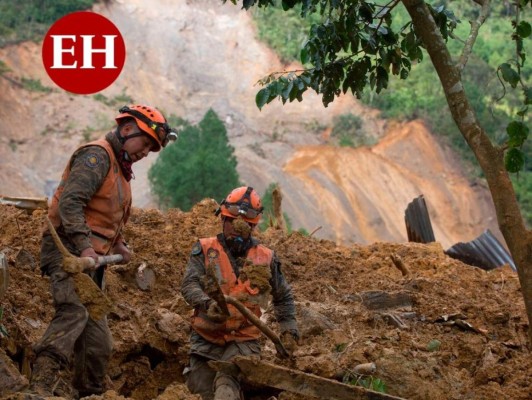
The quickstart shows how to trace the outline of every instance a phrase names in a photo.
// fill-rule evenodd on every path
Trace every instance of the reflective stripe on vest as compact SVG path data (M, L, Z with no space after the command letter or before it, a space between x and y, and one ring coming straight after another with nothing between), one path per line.
M214 266L220 287L225 295L229 295L238 299L259 318L262 314L258 302L259 289L251 287L249 279L243 282L236 277L229 259L222 246L215 236L211 238L200 239L205 259L205 266L209 263ZM232 305L228 304L228 308L231 315L225 323L216 323L207 318L203 312L196 310L192 318L192 326L195 331L207 340L218 345L224 345L228 342L233 341L239 342L258 339L260 335L259 329L250 322ZM246 259L251 261L256 266L262 265L266 268L270 268L273 256L273 251L261 245L250 248L247 254Z
M93 248L99 254L107 254L128 216L131 205L131 193L130 184L124 177L111 145L106 139L100 139L79 147L76 151L87 146L100 146L107 151L110 161L110 168L101 186L88 203L84 210L85 219L88 226L94 234L90 237ZM49 210L49 218L56 228L62 224L59 214L59 201L70 173L71 158L63 173L60 185L55 192Z

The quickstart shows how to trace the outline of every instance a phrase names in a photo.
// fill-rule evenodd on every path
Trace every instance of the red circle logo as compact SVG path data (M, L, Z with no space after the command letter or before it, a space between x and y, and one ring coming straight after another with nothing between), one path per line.
M106 88L116 80L124 65L126 52L124 41L119 30L110 20L96 13L82 11L68 14L54 23L44 37L42 48L42 57L44 66L49 76L58 86L67 91L77 94L90 94L98 92Z

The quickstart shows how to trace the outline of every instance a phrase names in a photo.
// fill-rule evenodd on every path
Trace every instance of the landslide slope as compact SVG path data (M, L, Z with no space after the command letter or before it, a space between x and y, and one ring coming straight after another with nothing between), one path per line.
M294 291L299 325L303 339L293 362L287 364L275 359L273 345L264 341L264 359L324 377L340 380L348 378L356 365L373 361L377 367L373 378L384 382L387 393L410 399L442 399L526 400L532 391L532 358L526 347L526 313L516 274L506 267L488 272L466 265L445 255L439 242L428 245L376 242L370 245L337 246L334 242L294 233L288 235L271 228L258 237L276 251L283 265L283 270ZM109 391L101 399L131 398L137 400L196 399L186 391L182 372L187 362L190 309L180 294L179 289L187 259L193 244L198 238L213 235L220 230L220 221L212 214L218 203L207 198L186 213L173 209L164 214L156 210L135 209L124 234L134 252L134 259L127 266L110 266L107 271L107 291L115 306L108 319L115 340L108 381ZM51 317L52 301L48 291L48 280L17 254L22 245L37 259L44 210L28 215L10 206L0 206L0 250L7 255L11 282L4 297L0 301L4 314L2 322L10 336L0 341L0 347L21 370L28 371L31 344L42 335ZM405 276L394 266L391 257L400 257L408 271ZM265 320L276 331L277 326L268 310ZM286 400L304 398L281 393L279 399ZM264 390L255 400L265 400L271 392Z
M170 114L178 115L194 123L198 122L209 108L213 108L225 123L238 161L238 171L243 183L253 186L263 193L270 183L279 182L285 198L285 210L290 217L294 228L305 228L309 233L321 225L315 236L343 243L371 243L377 240L406 241L403 212L409 202L421 194L425 194L437 238L445 248L459 241L471 241L488 227L498 235L492 204L486 186L470 184L456 166L456 160L438 144L424 125L418 121L400 125L391 125L379 119L374 110L367 109L350 97L341 97L325 109L317 96L309 93L303 102L283 106L277 101L259 111L254 104L257 80L271 72L292 68L282 64L272 51L257 40L252 18L238 7L211 0L151 0L108 1L95 6L93 10L110 18L119 28L126 42L127 60L123 72L115 83L101 93L108 101L117 100L117 104L109 106L94 96L78 96L61 91L51 82L42 66L39 43L25 43L0 49L0 58L11 71L0 77L0 194L12 196L44 196L57 183L68 158L76 146L106 133L125 94L135 102L154 104ZM364 131L384 140L372 148L349 149L328 147L323 132L331 131L333 116L350 112L362 118ZM158 154L154 154L134 167L134 206L153 208L156 204L150 193L146 172ZM28 88L27 81L40 83L51 91L46 92Z

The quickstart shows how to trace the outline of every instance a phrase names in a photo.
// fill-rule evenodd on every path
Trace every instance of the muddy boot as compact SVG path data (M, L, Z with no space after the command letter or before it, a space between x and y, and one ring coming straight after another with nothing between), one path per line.
M240 391L240 386L237 381L233 378L229 376L222 376L216 378L214 386L215 386L214 400L241 400Z
M60 363L51 357L41 355L36 360L33 366L33 370L30 382L29 392L35 394L45 397L50 397L54 396L54 390L59 380L60 369Z

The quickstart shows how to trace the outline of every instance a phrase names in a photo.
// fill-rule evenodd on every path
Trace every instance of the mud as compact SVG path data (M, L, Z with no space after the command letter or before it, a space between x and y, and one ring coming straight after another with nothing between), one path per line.
M291 361L276 360L274 344L263 338L265 360L342 382L351 380L358 364L375 363L373 378L382 381L388 394L411 399L528 399L532 390L532 358L526 346L527 320L517 275L508 267L487 272L447 257L439 244L392 243L380 242L369 245L337 246L334 242L309 237L297 232L287 235L280 230L270 229L257 235L263 243L274 250L281 261L284 274L293 287L302 339ZM109 369L108 392L101 399L198 399L187 392L182 371L187 364L190 309L178 291L192 245L200 238L217 234L221 228L220 220L213 215L217 205L213 200L204 200L187 213L171 210L164 214L156 210L134 209L124 234L133 253L132 261L124 266L107 267L107 294L114 305L108 317L114 340L114 351ZM16 368L28 376L31 363L31 345L40 338L52 316L53 307L47 280L32 264L17 262L16 255L23 238L24 248L39 260L40 233L44 222L44 212L38 211L18 216L20 234L15 219L21 211L9 206L0 206L0 250L6 254L10 278L7 290L0 302L3 312L2 324L10 336L0 338L0 347ZM148 269L154 272L152 283L141 288L136 281L137 272ZM268 309L262 320L279 333L273 315ZM256 390L251 398L258 400L266 399L266 390ZM393 263L398 256L408 271L407 276ZM285 400L303 398L282 392L278 397Z

